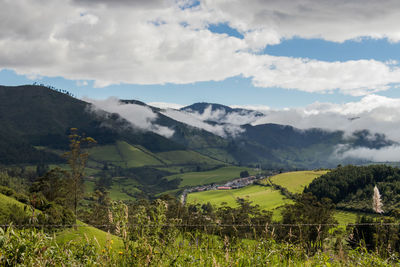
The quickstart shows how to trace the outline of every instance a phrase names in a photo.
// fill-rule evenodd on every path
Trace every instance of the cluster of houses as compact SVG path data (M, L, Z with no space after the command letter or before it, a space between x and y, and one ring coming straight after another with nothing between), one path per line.
M218 190L223 190L236 189L241 188L254 183L257 179L258 180L256 176L250 176L248 177L240 178L230 181L226 183L222 186L218 186L217 189Z
M225 184L220 185L214 184L198 186L190 188L185 189L182 194L181 197L181 202L186 205L186 198L187 194L195 192L199 192L213 190L228 190L241 188L252 184L256 181L260 179L264 179L264 177L248 176L250 177L238 178L236 179L225 183Z

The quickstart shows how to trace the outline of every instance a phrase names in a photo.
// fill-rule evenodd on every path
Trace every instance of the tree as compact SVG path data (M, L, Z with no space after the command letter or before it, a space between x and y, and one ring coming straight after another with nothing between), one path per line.
M37 193L41 192L45 197L49 201L55 201L64 205L65 206L71 207L71 203L68 203L68 196L70 196L72 192L68 186L69 182L67 178L68 176L68 172L57 167L47 172L43 175L37 178L30 188L30 193Z
M83 193L83 183L82 179L84 175L84 172L88 158L88 152L83 149L97 142L91 137L79 136L77 128L71 128L70 130L71 132L69 136L70 144L70 151L64 154L65 158L67 158L70 169L69 173L69 177L71 182L70 186L71 186L73 193L73 202L75 218L77 215L77 206L79 199ZM76 218L75 223L76 225Z
M248 171L246 169L245 171L241 171L240 173L240 177L242 178L249 177L250 176Z
M49 171L49 167L46 163L45 165L42 161L42 163L37 164L36 169L36 174L39 178L40 177L44 175Z
M320 200L310 193L302 193L294 204L286 205L282 213L282 222L285 226L279 232L281 239L291 242L298 243L304 247L308 254L313 254L318 250L323 248L323 242L329 234L330 224L334 224L337 223L333 217L335 206L330 199L325 198Z

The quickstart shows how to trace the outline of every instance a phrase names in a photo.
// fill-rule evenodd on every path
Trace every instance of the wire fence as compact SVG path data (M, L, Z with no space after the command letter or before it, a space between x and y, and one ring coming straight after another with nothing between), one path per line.
M294 227L313 226L318 227L327 226L331 227L350 226L400 226L400 222L393 222L389 223L385 222L379 223L378 221L373 223L350 223L346 224L342 223L336 223L323 224L313 223L291 224L274 223L268 224L129 224L129 226L134 227L150 227L148 228L157 227L177 228L186 227L225 227L261 227L265 228L276 227ZM72 228L93 227L100 228L111 227L115 227L115 225L111 224L92 225L76 224L61 225L53 224L0 224L0 227L4 228L5 227L28 228L36 227L53 228Z

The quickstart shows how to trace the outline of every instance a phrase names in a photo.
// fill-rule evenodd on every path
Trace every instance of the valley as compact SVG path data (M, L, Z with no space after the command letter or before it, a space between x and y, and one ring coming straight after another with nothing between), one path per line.
M305 252L307 256L323 249L334 251L336 245L350 246L363 239L357 235L358 225L382 221L390 225L399 219L400 170L390 165L374 165L372 161L350 158L333 157L338 147L357 148L371 148L391 146L395 143L380 135L371 136L369 132L355 132L350 139L344 137L344 132L319 129L300 130L291 126L268 123L257 125L245 124L233 125L223 121L234 115L260 117L264 114L243 109L233 109L217 104L199 103L174 111L156 108L134 100L118 100L117 105L127 109L138 109L152 114L151 125L146 129L135 124L130 115L108 112L94 105L49 88L36 86L0 87L1 114L0 119L4 126L0 133L0 221L7 229L0 233L6 240L14 240L10 229L15 226L22 239L14 244L35 238L45 238L37 244L45 244L55 251L61 247L101 262L115 263L121 260L131 263L144 263L150 252L148 244L159 252L152 257L160 261L166 257L164 252L174 255L182 249L187 256L194 252L202 254L197 246L211 246L213 251L219 251L224 246L243 254L249 246L254 249L267 241L279 243L277 251L283 252L285 244L294 244L293 253ZM205 119L199 127L186 123L188 116L199 116L210 110L224 115L217 120ZM370 207L375 185L381 190L384 214L378 214ZM26 237L21 228L42 231L43 235ZM367 232L379 236L389 233L370 228ZM126 255L144 251L140 259ZM396 231L396 223L386 231ZM386 242L396 242L394 235ZM169 257L167 262L174 263Z

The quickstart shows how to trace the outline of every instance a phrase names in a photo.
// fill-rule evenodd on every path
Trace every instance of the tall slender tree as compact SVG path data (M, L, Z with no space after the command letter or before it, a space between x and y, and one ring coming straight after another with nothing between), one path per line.
M90 137L80 136L77 128L71 128L69 137L70 143L70 151L64 154L65 158L67 158L70 169L69 172L70 184L73 196L73 202L75 218L75 225L77 218L77 207L79 200L83 193L83 180L84 172L89 155L85 148L96 143L94 139Z

